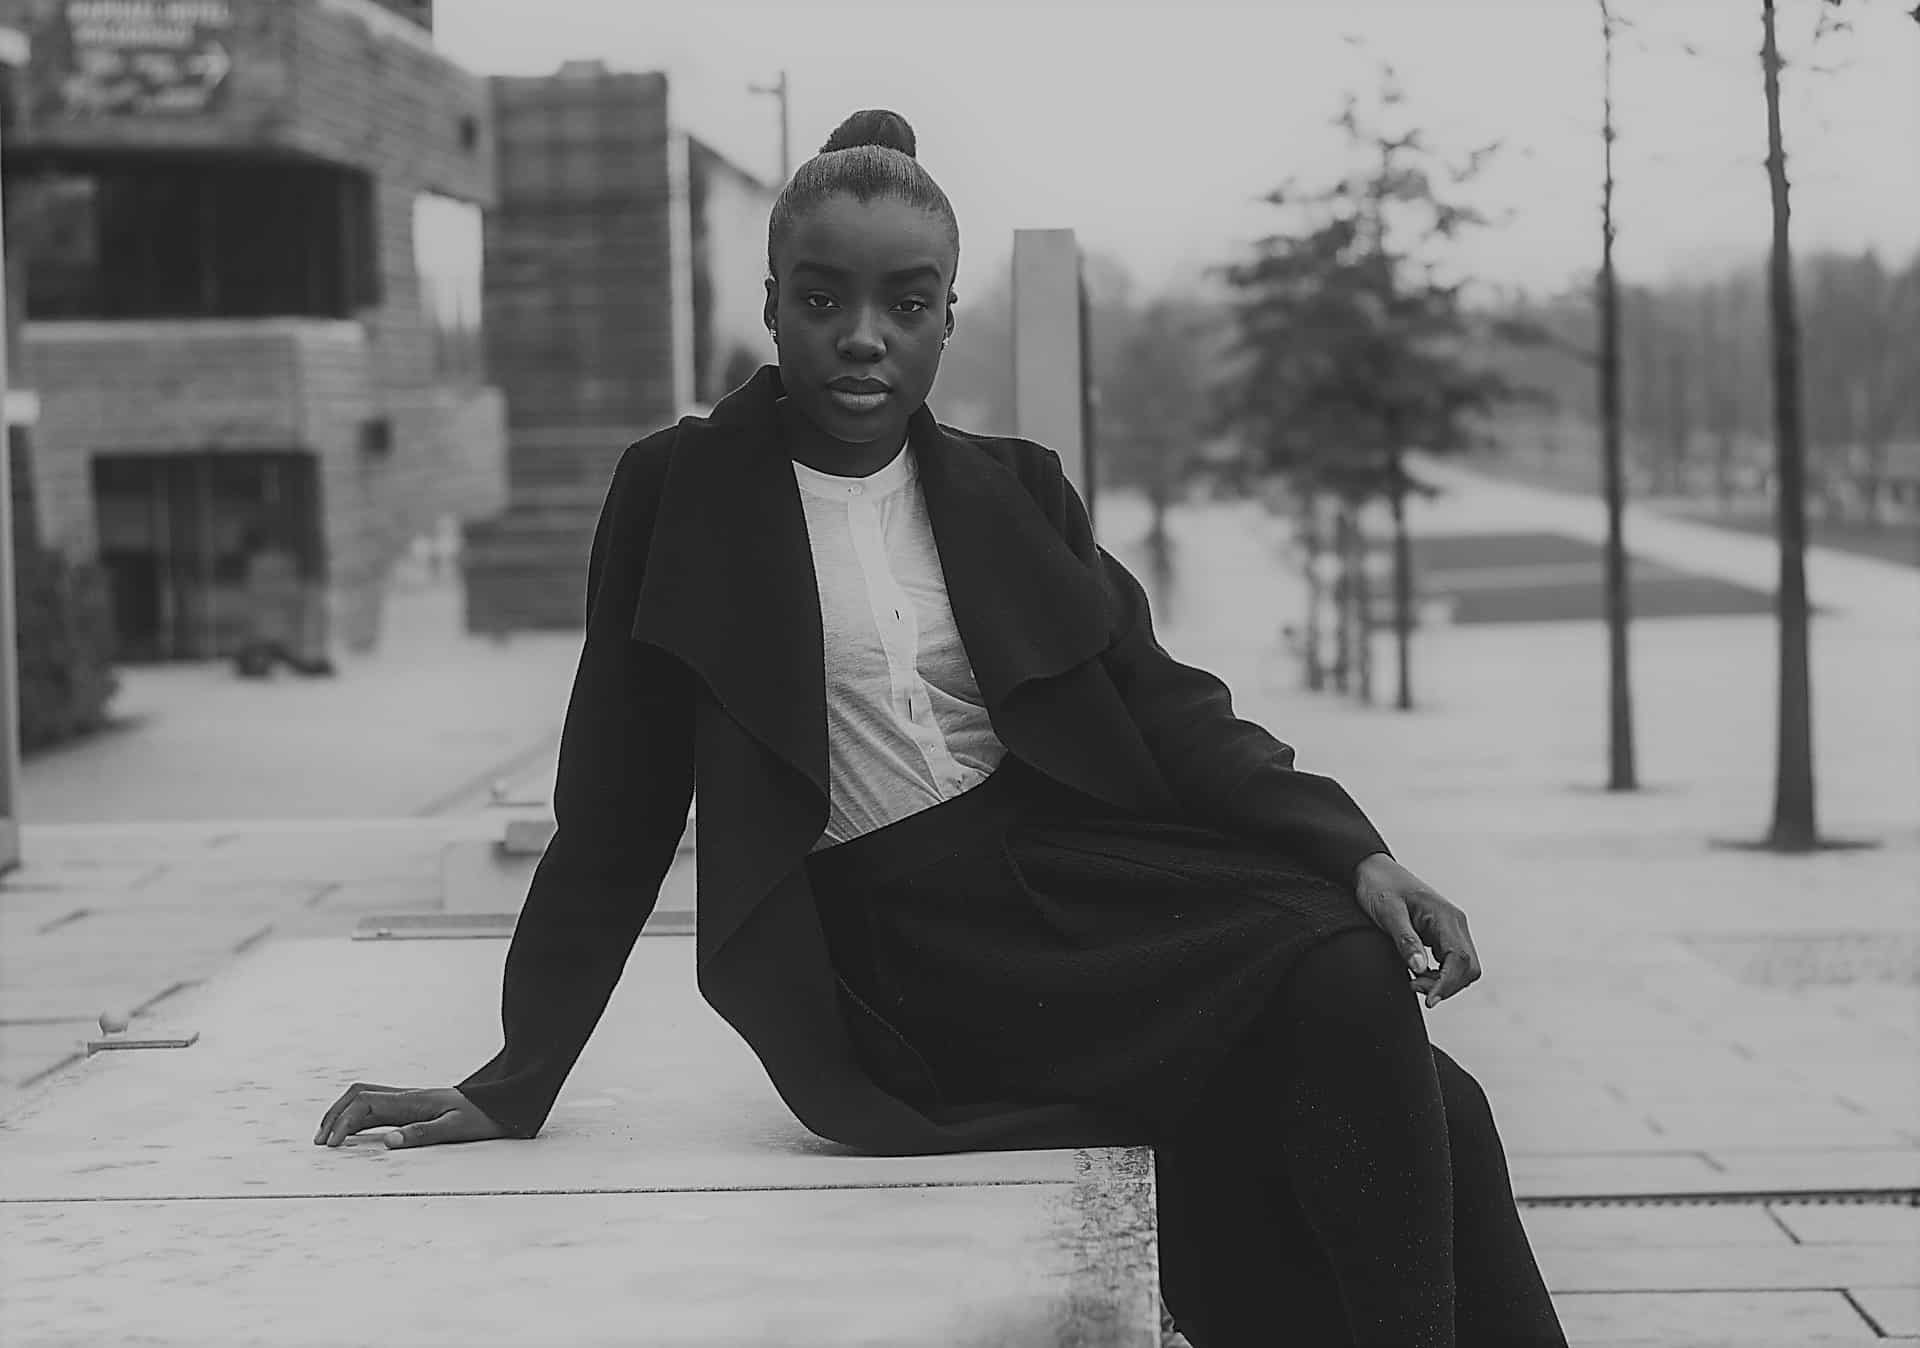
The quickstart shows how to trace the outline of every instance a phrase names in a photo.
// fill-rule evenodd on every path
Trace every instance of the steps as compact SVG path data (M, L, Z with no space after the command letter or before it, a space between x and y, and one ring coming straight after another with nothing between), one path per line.
M576 630L583 626L588 559L596 524L612 475L625 448L645 432L624 426L513 428L508 456L509 509L499 517L466 525L462 554L468 632L503 635L519 630Z

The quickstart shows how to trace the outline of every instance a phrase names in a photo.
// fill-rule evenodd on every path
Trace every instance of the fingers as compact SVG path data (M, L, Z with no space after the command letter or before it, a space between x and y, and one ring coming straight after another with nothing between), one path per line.
M1408 902L1410 920L1425 932L1439 962L1424 978L1416 976L1415 983L1429 1009L1460 991L1481 977L1482 967L1463 911L1436 893L1426 889Z
M326 1144L341 1115L357 1100L361 1093L369 1091L394 1093L402 1089L383 1085L355 1082L324 1112L314 1139L315 1145Z
M1416 976L1428 972L1432 967L1428 959L1425 944L1414 928L1404 902L1390 895L1369 906L1368 911L1375 923L1392 941L1403 963Z
M437 1105L430 1106L421 1100L422 1092L404 1089L356 1084L343 1099L344 1104L315 1142L335 1148L348 1137L375 1126L401 1124L435 1116L442 1108Z
M433 1118L404 1125L388 1133L383 1141L390 1149L471 1140L473 1130L461 1127L463 1120L452 1110L448 1110Z
M1437 982L1426 994L1426 1005L1429 1009L1462 990L1480 977L1481 970L1477 957L1469 951L1451 951L1443 957L1440 975Z

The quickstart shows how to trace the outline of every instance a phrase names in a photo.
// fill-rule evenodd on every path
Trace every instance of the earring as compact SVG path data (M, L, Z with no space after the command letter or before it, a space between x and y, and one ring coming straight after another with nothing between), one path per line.
M943 336L940 346L943 350L947 348L950 339Z
M778 339L777 332L777 326L773 323L769 323L767 326L770 338L777 344Z

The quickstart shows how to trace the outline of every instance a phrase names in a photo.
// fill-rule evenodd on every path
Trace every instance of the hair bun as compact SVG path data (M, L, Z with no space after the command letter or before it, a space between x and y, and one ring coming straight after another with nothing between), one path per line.
M903 116L889 110L869 109L854 112L839 125L821 147L821 154L862 146L875 146L899 151L910 157L916 157L916 138L911 126Z

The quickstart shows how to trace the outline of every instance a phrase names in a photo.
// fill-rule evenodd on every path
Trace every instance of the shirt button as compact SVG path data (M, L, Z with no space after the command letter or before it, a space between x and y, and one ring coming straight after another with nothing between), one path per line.
M853 485L848 488L850 495L859 496L863 494L863 487L859 485Z

